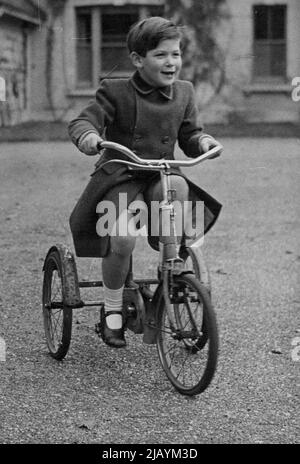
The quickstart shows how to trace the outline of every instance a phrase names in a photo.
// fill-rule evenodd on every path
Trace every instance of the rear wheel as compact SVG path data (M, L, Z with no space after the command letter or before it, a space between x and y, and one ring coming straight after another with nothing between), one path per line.
M65 306L63 297L65 284L62 269L62 264L59 252L53 249L48 255L45 261L44 266L43 295L42 299L44 327L47 345L50 353L53 358L60 360L64 358L68 351L71 339L72 327L72 308Z
M162 296L159 309L157 343L158 353L162 366L171 382L180 393L187 395L195 395L204 391L210 383L216 370L218 350L218 337L216 319L207 289L193 276L188 274L174 276L174 284L169 311Z

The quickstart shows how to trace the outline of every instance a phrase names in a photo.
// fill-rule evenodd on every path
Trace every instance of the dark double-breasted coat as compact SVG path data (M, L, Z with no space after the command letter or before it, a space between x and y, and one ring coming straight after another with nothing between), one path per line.
M203 128L197 124L197 110L195 104L193 87L190 82L177 80L172 86L156 89L147 84L136 72L130 79L104 79L96 93L96 98L74 119L69 124L69 132L72 142L77 146L80 136L87 131L93 131L103 136L108 140L122 144L129 148L142 158L157 158L174 159L174 148L176 140L185 154L189 157L199 156L198 140L203 133ZM131 182L134 174L123 165L111 163L101 168L108 159L122 158L121 154L110 150L105 150L96 164L96 168L86 188L77 203L70 217L70 224L77 256L86 257L102 257L107 254L109 245L109 237L101 237L97 234L96 227L98 216L96 209L98 204L113 187L118 184L125 184L129 204L142 189L142 182ZM204 204L204 232L208 231L218 217L221 207L217 201L199 187L191 182L180 170L176 170L177 174L184 176L189 185L189 199L194 202L200 199ZM151 246L157 250L157 241L150 241Z

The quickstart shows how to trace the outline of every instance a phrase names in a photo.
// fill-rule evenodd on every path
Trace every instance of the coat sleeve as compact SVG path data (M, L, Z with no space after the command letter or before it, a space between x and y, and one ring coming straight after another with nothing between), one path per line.
M183 120L178 133L178 143L180 147L187 157L196 157L200 155L198 143L200 136L204 135L203 128L202 124L199 124L199 114L196 106L195 99L195 94L193 86L190 82L185 82L186 87L184 91L188 94L188 101L185 112Z
M107 125L113 121L115 114L115 106L114 93L111 88L110 82L107 80L103 80L99 88L96 93L95 100L91 101L86 108L83 109L77 118L71 120L68 126L68 132L73 143L77 146L80 137L84 132L91 131L101 135Z

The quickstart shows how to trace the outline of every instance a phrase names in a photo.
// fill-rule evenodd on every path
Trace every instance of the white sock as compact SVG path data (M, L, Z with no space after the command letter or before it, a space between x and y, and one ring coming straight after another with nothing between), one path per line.
M124 285L119 289L110 289L103 284L104 294L104 303L105 315L111 311L117 311L121 314L112 314L106 317L106 321L108 328L113 329L120 329L122 326L122 311L123 295L123 291Z

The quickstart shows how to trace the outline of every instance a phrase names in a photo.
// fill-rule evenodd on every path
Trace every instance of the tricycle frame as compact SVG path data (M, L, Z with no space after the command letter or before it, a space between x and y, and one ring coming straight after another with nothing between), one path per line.
M126 279L123 297L123 319L125 328L135 333L143 333L143 342L149 344L157 344L158 352L162 366L171 382L180 393L190 395L201 393L210 383L215 371L217 362L218 340L216 322L210 298L210 286L209 275L200 249L189 247L179 247L177 243L174 216L173 193L170 183L171 166L177 165L193 165L198 163L194 160L183 162L162 160L142 160L127 148L111 142L103 142L101 148L115 148L133 160L111 160L106 163L117 162L128 165L131 169L156 170L160 172L164 199L160 206L160 219L162 213L170 224L170 235L159 239L159 261L156 279L134 279L132 256L130 262L130 268ZM71 251L63 245L58 244L49 249L44 263L43 304L44 325L47 343L50 353L55 359L63 359L69 348L72 328L72 309L87 307L100 307L100 320L95 327L96 333L101 334L101 313L104 309L103 301L88 300L82 301L79 289L102 287L102 280L79 281L75 260ZM171 365L175 354L170 358L169 338L173 344L179 343L180 356L185 353L183 365L187 363L188 357L194 356L193 361L207 350L204 371L198 380L188 384L180 378L182 367L178 368ZM56 277L62 288L57 291L60 295L60 302L52 298L52 288ZM221 152L222 147L218 147L203 155L201 161ZM62 328L57 337L55 332L62 314ZM192 263L188 269L185 264L190 256ZM156 285L155 292L149 288ZM197 304L194 312L193 303ZM201 311L201 318L197 320Z

